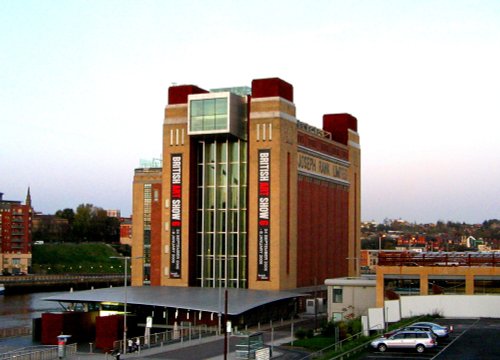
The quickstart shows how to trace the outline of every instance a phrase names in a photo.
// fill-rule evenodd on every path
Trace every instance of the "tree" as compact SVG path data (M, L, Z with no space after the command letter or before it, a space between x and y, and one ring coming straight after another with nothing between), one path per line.
M117 218L107 216L107 212L103 209L90 204L80 204L77 208L73 224L73 233L77 242L83 241L100 242L112 243L119 242L119 235L120 223Z
M55 216L59 218L66 219L71 226L74 220L75 216L74 210L70 208L64 208L66 209L56 211Z
M97 209L91 204L82 204L77 207L75 216L73 224L73 233L75 237L76 242L85 241L89 241L91 236L91 222L92 218L97 211Z

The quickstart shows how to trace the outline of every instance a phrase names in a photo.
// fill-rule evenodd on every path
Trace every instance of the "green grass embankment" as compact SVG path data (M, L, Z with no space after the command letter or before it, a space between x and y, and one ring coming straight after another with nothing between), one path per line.
M122 256L113 247L107 244L99 243L86 243L82 244L64 243L52 244L34 245L32 252L32 273L37 274L73 274L78 273L83 274L124 273L123 261L118 259L111 259L112 256Z

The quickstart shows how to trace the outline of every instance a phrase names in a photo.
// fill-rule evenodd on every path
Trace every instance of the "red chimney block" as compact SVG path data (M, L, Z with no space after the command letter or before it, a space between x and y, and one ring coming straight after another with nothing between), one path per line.
M330 132L332 135L332 140L342 143L347 145L348 141L348 131L349 129L357 132L357 119L351 115L346 113L341 114L325 114L323 117L323 130Z
M252 81L252 98L256 98L273 97L278 96L283 98L293 103L293 86L290 84L278 78L268 78L266 79L256 79Z
M169 88L168 93L168 105L181 104L186 104L188 101L188 95L204 93L208 93L209 92L194 85L181 85L177 86L173 86Z

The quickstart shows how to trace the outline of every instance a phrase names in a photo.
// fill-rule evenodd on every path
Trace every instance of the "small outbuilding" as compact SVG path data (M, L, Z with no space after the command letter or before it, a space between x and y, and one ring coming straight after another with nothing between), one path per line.
M341 278L326 279L325 284L327 287L327 308L328 320L337 321L352 319L367 314L368 308L375 307L376 301L376 279L368 277L345 277Z

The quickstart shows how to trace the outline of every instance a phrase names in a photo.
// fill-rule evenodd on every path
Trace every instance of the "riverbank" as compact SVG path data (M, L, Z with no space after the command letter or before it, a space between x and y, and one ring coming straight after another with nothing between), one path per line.
M12 276L0 276L0 282L5 288L4 295L59 291L61 292L77 290L89 290L93 288L102 288L114 286L117 287L123 286L124 278L122 274L67 274L63 275L34 275Z

